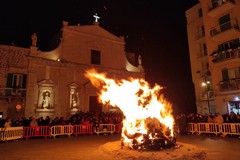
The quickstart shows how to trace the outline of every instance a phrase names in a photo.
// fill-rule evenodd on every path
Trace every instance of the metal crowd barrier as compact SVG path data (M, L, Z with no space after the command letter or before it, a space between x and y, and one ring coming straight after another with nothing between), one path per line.
M122 124L115 124L115 132L119 134L120 133L122 132Z
M44 137L45 139L52 136L54 138L59 135L65 135L72 136L70 135L88 134L93 135L91 134L96 133L98 135L102 133L106 134L107 133L113 134L114 133L121 133L122 125L120 124L101 124L97 127L95 127L93 132L93 126L91 125L85 125L79 124L81 125L60 125L49 127L49 126L27 127L14 127L0 128L0 141L16 140L17 139L26 138L26 140L31 137ZM240 136L240 123L224 123L220 125L216 123L188 123L187 130L190 133L199 135L203 133L208 133L217 135L221 134L222 136L231 135L235 135Z
M3 141L14 140L23 138L23 127L6 127L8 128L4 128L0 129L0 141Z
M0 128L0 141L4 140L3 139L3 135L4 135L5 128Z
M197 124L193 123L188 123L187 127L187 131L191 133L192 134L196 133L197 131Z
M28 140L28 138L33 137L44 137L46 140L50 135L50 127L48 126L39 126L35 127L24 127L24 130L23 137L27 138L25 139Z
M211 133L216 135L220 134L221 125L220 127L218 124L214 123L198 123L197 126L197 132L198 134L207 133Z
M239 135L240 137L240 123L225 123L218 125L220 124L214 123L188 123L187 132L192 133L190 134L195 134L199 135L203 133L219 135L221 134L222 136L231 135Z
M32 137L43 137L47 140L47 137L51 137L55 138L56 136L63 135L67 135L69 136L82 134L80 135L88 134L93 135L91 134L96 133L98 135L102 133L106 134L107 133L113 134L114 133L120 133L121 131L121 124L100 124L98 128L97 126L93 132L93 126L91 125L85 125L79 124L81 125L73 125L75 126L69 125L59 125L50 127L48 126L27 127L14 127L0 128L0 141L3 141L12 140L24 138L27 140Z
M58 125L56 126L52 126L51 129L51 135L49 136L53 136L55 138L57 136L62 135L66 135L71 136L69 135L73 134L73 126L71 125Z
M73 128L73 134L76 136L80 134L81 135L87 134L92 135L93 133L93 126L91 125L85 125L81 124L79 125L74 125Z
M229 134L232 135L240 135L240 124L238 123L224 123L222 126L222 132L223 136L225 136Z
M113 134L115 131L115 125L113 124L99 124L99 126L97 127L95 127L95 131L94 132L98 135L102 133L106 134L107 133Z

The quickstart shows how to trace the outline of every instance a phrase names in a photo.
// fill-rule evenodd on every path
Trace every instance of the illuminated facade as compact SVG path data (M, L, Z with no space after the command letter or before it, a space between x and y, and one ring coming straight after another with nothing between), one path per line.
M240 29L240 0L199 0L199 3L185 12L186 13L188 37L189 50L191 65L192 79L195 86L196 104L198 113L207 113L211 112L213 113L220 112L222 115L230 112L240 113L239 105L240 103Z
M129 57L125 50L125 42L122 37L118 37L101 28L97 21L93 25L79 26L70 26L67 22L63 22L61 41L57 48L51 51L45 52L38 49L37 44L37 34L32 34L32 45L28 48L23 48L14 46L0 45L1 64L0 81L0 113L5 117L33 116L40 117L50 116L51 117L62 116L66 117L79 111L108 111L113 109L110 107L103 107L99 104L97 96L98 89L94 88L84 74L87 69L95 68L98 72L106 72L108 76L115 79L119 79L132 77L137 78L144 78L145 76L142 64L134 65L130 61Z

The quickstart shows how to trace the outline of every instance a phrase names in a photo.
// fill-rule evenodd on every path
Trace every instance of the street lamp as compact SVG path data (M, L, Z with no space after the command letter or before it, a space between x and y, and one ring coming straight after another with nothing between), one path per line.
M206 82L202 82L202 86L205 87L206 90L205 90L207 94L207 101L208 109L209 113L211 113L210 102L210 98L209 93L211 90L210 89L210 85L211 85L210 81L204 81Z

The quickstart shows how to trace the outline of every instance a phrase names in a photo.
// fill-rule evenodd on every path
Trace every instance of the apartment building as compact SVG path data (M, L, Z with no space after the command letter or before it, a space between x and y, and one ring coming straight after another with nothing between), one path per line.
M186 11L188 41L191 66L192 79L195 87L196 103L198 113L214 113L218 112L222 114L226 114L232 112L239 113L240 111L239 107L240 103L240 0L199 0L199 3Z

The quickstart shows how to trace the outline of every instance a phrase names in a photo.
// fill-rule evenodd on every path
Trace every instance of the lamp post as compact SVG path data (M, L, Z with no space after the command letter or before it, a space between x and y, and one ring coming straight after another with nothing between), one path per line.
M202 82L202 86L207 88L204 88L207 90L205 90L207 94L207 104L209 113L211 113L210 100L209 91L210 93L210 84L211 86L210 81L204 81L206 82Z
M211 113L210 103L210 99L209 94L210 91L207 91L207 101L209 113Z

